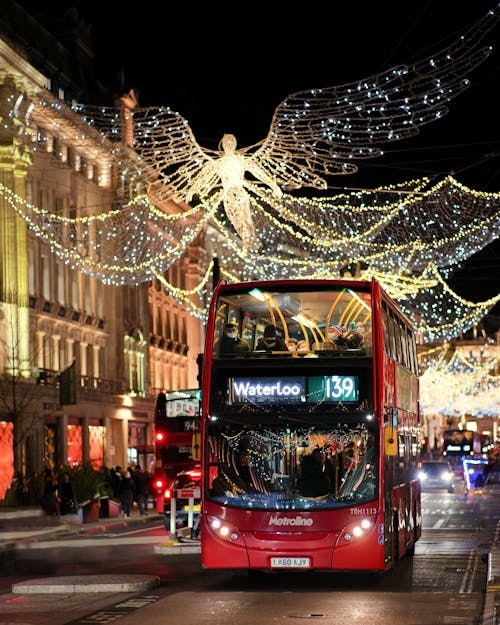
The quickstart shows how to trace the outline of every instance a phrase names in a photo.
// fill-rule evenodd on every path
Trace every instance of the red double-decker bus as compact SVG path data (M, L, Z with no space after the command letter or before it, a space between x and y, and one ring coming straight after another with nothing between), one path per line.
M202 380L202 464L201 547L203 568L345 570L385 571L393 568L398 558L412 553L421 533L420 483L417 477L420 445L419 386L415 335L408 320L375 279L368 281L289 280L228 284L221 280L215 290L208 317Z
M201 451L200 444L200 419L199 415L200 389L188 389L169 392L163 392L158 395L155 406L154 421L154 443L155 465L153 482L155 494L155 509L162 514L164 510L164 493L179 472L191 469L199 464Z

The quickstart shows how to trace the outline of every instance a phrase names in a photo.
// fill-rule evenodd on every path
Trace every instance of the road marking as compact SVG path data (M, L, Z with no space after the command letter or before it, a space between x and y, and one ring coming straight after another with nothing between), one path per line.
M113 622L135 611L160 600L162 595L148 594L137 595L108 608L100 610L72 621L67 625L87 625L91 624L98 625L105 625Z

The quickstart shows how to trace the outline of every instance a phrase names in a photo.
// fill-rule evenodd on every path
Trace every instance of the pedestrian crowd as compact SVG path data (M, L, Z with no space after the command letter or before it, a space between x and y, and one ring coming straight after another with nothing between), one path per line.
M150 473L143 468L139 463L134 466L128 466L124 472L120 465L110 469L110 484L113 494L113 498L121 502L123 515L129 517L134 504L136 502L141 516L147 516L148 503L149 499L152 494L152 477Z
M104 487L113 499L120 502L123 516L129 518L135 503L141 516L147 516L148 502L152 494L152 475L139 464L134 465L129 466L123 471L121 466L115 466L108 470L105 468L101 469L105 479ZM43 484L40 504L47 514L54 516L72 514L77 514L79 509L78 489L72 480L70 471L64 471L58 476L49 468L45 468L43 474ZM108 496L103 497L107 500Z

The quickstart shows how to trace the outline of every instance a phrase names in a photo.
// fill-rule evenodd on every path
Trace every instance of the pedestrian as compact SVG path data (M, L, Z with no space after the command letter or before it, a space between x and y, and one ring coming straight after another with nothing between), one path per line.
M120 485L120 490L119 497L121 502L123 514L125 518L129 518L130 516L135 494L135 485L131 475L130 471L126 470L121 480Z
M118 466L110 468L110 484L112 492L112 495L115 500L120 500L120 485L122 477L121 472L121 467L117 465Z
M77 514L78 507L75 487L68 472L65 472L62 477L61 481L59 482L57 491L59 504L60 515L73 514Z
M140 464L136 464L133 476L133 480L135 485L137 504L138 502L138 508L141 516L147 516L147 507L150 491L150 475L146 470L142 468Z
M53 516L57 516L57 484L52 471L50 468L46 467L43 473L43 493L41 499L41 505L47 514Z

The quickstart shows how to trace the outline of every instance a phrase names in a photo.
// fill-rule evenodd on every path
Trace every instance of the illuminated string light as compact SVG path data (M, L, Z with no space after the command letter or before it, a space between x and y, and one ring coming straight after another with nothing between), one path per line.
M420 381L420 402L422 414L431 416L437 414L457 418L467 415L479 418L498 414L498 407L500 403L500 375L496 374L499 366L498 352L496 346L490 343L481 346L477 353L473 353L470 347L457 347L453 349L449 343L445 344L420 356L424 369Z
M122 97L122 108L74 105L73 110L46 94L35 97L33 107L13 92L2 102L1 117L5 127L32 150L43 149L66 163L65 136L89 153L89 161L97 164L96 182L105 188L116 176L120 201L114 206L89 208L76 218L32 206L1 185L0 194L26 221L32 230L49 244L52 251L73 268L111 285L138 284L163 275L202 232L208 258L218 256L223 273L233 280L280 278L338 278L344 267L357 262L361 278L375 276L402 305L427 340L441 340L455 336L478 322L499 298L473 304L457 296L445 283L454 268L500 235L499 195L470 190L450 177L433 186L426 178L382 189L354 191L323 198L301 198L293 194L300 188L327 189L327 176L355 173L358 161L379 156L383 144L415 135L421 126L439 119L447 112L447 104L469 86L468 75L488 57L492 48L480 44L498 21L500 10L491 10L451 45L431 56L349 84L299 92L287 96L275 110L267 137L253 146L237 149L234 135L224 135L220 150L205 150L197 142L187 121L178 113L166 107L138 107L132 93ZM193 291L185 291L168 285L169 292L200 319L206 318L206 309L196 300L208 281L209 268L207 260L203 277ZM8 76L3 85L16 84Z

